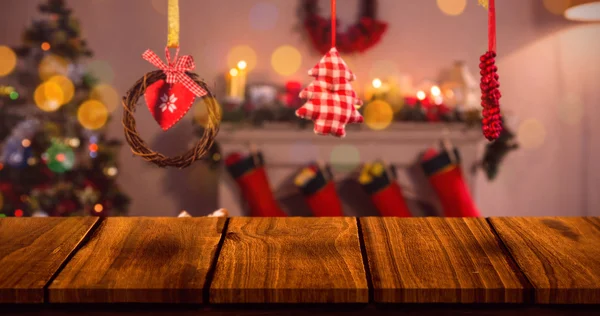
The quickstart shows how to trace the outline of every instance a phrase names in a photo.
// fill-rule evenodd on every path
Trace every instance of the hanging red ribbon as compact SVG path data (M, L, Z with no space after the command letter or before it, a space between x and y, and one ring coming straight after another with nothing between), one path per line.
M496 23L495 4L495 0L489 0L488 19L488 47L489 45L488 51L495 52L496 52Z
M336 15L336 0L331 0L331 33L332 47L336 47L336 39L337 35L336 26L337 22Z

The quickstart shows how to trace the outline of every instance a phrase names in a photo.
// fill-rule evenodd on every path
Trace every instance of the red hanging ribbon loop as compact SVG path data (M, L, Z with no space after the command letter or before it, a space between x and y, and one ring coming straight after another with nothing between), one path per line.
M336 47L336 41L337 33L336 26L337 22L336 13L336 0L331 0L331 27L332 47Z
M179 48L177 48L176 53L172 61L168 47L165 50L166 58L168 65L163 62L154 52L148 49L143 53L142 57L166 74L166 82L172 84L180 82L191 92L198 97L206 96L208 92L201 87L190 77L185 72L195 70L195 64L192 56L186 55L179 58Z
M489 0L488 19L488 51L495 52L496 52L496 21L495 4L495 0Z

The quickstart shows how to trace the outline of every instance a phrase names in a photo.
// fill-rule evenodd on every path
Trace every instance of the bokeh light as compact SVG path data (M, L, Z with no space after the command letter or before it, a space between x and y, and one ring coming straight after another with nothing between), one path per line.
M522 122L518 128L517 137L518 142L521 147L528 149L534 149L538 148L542 146L545 140L547 133L545 128L542 123L535 119L529 119Z
M87 65L87 69L98 81L106 83L112 83L114 79L115 75L113 68L107 61L94 60Z
M19 93L15 91L13 91L9 93L9 97L11 100L15 100L19 98Z
M52 82L57 84L60 88L62 92L63 96L62 103L63 105L69 103L72 99L74 95L75 91L75 89L74 85L70 79L64 76L60 75L56 76L54 76L49 79L48 82Z
M571 2L571 0L543 0L543 4L546 9L547 10L551 13L557 15L563 15L563 14L568 8Z
M271 59L271 64L274 70L279 74L285 76L290 76L296 73L299 69L302 63L302 57L300 52L294 47L288 45L277 48L273 53Z
M55 55L48 55L41 59L39 66L38 71L39 69L39 75L42 81L45 81L56 75L68 76L68 62L63 58L59 56Z
M167 0L153 0L151 1L153 9L160 14L166 15L168 10L168 4Z
M4 46L0 46L0 77L5 76L9 74L13 71L16 66L17 62L17 57L14 51L10 47Z
M377 78L372 81L372 86L377 89L378 89L382 87L382 81L379 79Z
M120 104L120 97L118 93L115 88L110 85L106 84L98 84L92 88L90 95L90 99L99 101L104 104L109 112L113 112Z
M418 99L422 101L423 99L424 101L426 97L426 93L423 91L418 91L416 95Z
M58 110L64 102L64 94L60 86L55 82L49 81L39 85L34 92L34 101L37 106L42 110L46 112L52 112Z
M257 63L257 56L255 50L249 46L245 45L239 45L241 46L236 46L232 48L229 52L227 56L227 64L229 68L236 68L239 61L246 61L248 67L248 71L252 71L256 67Z
M104 209L104 208L102 204L95 204L94 209L95 212L97 213L101 213Z
M58 142L54 142L48 149L44 154L48 168L52 171L56 173L63 173L70 170L74 167L75 163L75 156L74 152L72 148L64 144Z
M94 130L102 128L106 124L108 117L108 111L105 105L100 102L96 100L88 100L81 104L78 110L77 115L78 120L83 127L90 130Z
M48 42L45 42L41 44L41 48L43 51L47 51L50 50L51 46Z
M437 5L438 7L444 14L452 16L456 16L462 14L466 8L467 2L466 0L437 0Z
M269 30L273 29L276 25L278 18L278 8L274 4L265 2L259 2L252 7L250 11L249 18L249 22L251 27L256 30Z
M563 101L558 103L558 116L560 120L568 124L573 125L580 123L584 115L584 106L582 100L578 96L574 95L568 95Z
M392 123L394 115L394 110L390 104L382 100L376 100L367 104L365 107L363 117L364 115L364 123L370 128L374 130L382 130L388 127Z
M330 164L332 169L343 172L347 171L351 171L357 168L360 164L360 154L357 148L353 146L349 145L338 145L332 149L330 157Z

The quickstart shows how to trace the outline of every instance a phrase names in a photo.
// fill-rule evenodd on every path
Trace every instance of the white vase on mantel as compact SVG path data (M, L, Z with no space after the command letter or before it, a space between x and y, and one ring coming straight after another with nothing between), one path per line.
M447 77L442 85L442 89L451 89L454 93L454 97L457 108L462 112L465 112L473 110L478 110L480 107L481 94L479 82L474 74L470 70L464 61L457 61L451 69Z

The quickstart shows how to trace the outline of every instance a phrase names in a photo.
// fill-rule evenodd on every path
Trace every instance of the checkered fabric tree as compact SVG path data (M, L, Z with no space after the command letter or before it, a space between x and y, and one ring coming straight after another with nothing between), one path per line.
M350 83L356 79L355 75L351 72L340 56L335 46L328 52L314 68L309 71L309 75L317 79L300 92L300 98L308 100L303 106L296 111L296 115L300 118L314 120L314 133L322 135L333 135L337 137L343 137L346 135L345 126L350 123L363 123L363 118L357 110L355 106L362 106L362 100L358 98Z

